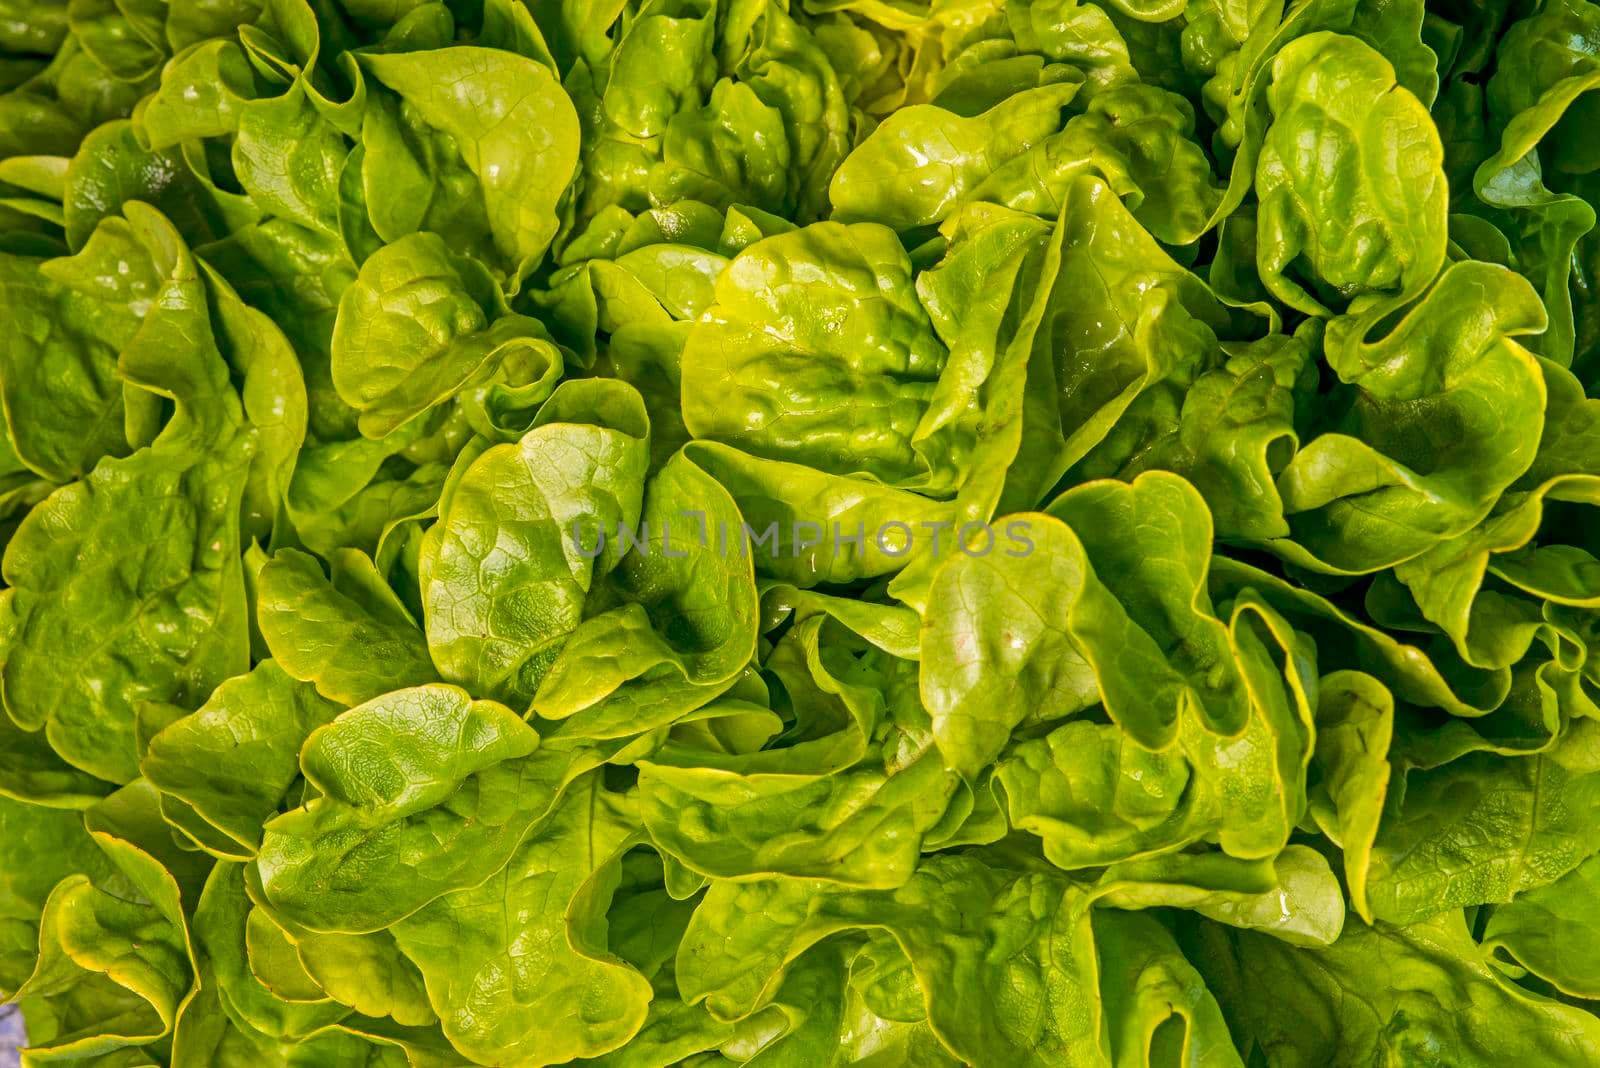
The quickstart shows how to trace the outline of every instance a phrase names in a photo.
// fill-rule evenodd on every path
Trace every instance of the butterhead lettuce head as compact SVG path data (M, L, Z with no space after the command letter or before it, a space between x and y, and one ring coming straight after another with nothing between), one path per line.
M24 1065L99 1068L848 1068L1590 1068L1600 1064L1600 5L1567 0L0 0L0 989L26 1020Z

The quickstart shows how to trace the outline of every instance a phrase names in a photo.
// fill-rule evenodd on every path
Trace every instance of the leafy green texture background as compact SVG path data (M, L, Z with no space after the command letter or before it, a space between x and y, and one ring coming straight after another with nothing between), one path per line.
M1600 5L1573 0L0 0L0 990L27 1018L26 1064L121 1068L528 1068L553 1064L781 1068L1474 1068L1600 1066ZM741 525L778 535L746 552Z

